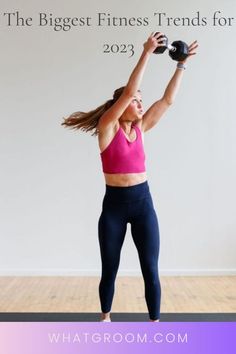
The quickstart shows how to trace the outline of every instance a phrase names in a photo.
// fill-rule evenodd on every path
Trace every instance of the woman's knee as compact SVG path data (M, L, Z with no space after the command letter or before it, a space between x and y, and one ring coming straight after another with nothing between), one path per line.
M147 281L150 285L155 286L159 284L159 276L157 267L152 267L152 266L150 267L146 267L143 271L144 280Z
M110 268L106 267L103 267L102 272L102 280L106 282L113 282L115 280L117 273L118 268L116 267L117 268L108 267Z

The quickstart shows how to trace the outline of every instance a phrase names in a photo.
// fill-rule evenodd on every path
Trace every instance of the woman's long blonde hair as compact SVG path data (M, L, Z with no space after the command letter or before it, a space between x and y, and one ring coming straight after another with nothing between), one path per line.
M98 122L100 118L105 112L107 110L116 102L123 92L125 87L126 86L124 86L115 90L113 95L113 99L111 99L107 101L103 104L99 106L95 109L88 112L84 112L78 111L73 113L69 116L67 118L63 118L64 120L65 121L60 124L68 128L76 130L79 129L86 132L95 130L94 131L91 135L94 136L98 135L98 130L97 128Z

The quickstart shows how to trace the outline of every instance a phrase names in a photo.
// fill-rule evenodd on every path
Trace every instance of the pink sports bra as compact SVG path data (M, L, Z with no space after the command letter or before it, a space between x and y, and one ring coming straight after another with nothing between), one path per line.
M107 147L100 154L104 173L112 174L127 173L140 173L146 171L145 164L145 154L142 139L141 132L138 126L132 125L136 132L136 140L130 142L125 135L124 131L120 126L113 139Z

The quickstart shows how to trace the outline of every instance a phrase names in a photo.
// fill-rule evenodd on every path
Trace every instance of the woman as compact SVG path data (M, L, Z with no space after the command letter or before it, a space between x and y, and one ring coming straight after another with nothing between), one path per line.
M92 135L98 135L99 146L106 186L106 190L102 205L102 210L98 224L98 231L102 268L102 274L99 286L99 294L101 306L101 321L109 322L111 309L114 293L114 286L120 259L120 254L127 227L127 223L131 223L131 232L138 254L145 286L145 298L149 314L150 321L158 322L160 315L161 289L158 272L159 236L158 219L153 204L147 180L145 165L145 156L143 144L144 140L144 133L155 126L159 120L173 102L181 81L187 59L197 53L193 51L199 46L195 40L188 48L189 52L188 56L184 61L178 62L176 70L167 87L162 98L157 101L144 113L143 111L141 91L139 89L146 65L152 53L157 47L162 46L162 33L153 32L144 44L141 56L128 81L127 85L118 89L114 93L113 98L97 108L89 112L76 112L69 116L62 124L73 129L80 129L86 131L96 130Z

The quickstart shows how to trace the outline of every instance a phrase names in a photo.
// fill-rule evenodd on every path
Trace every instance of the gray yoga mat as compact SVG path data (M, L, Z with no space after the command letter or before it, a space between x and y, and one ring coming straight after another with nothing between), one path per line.
M5 312L0 314L0 322L100 322L100 313L54 313L24 312ZM236 322L236 313L161 313L160 318L160 322ZM145 322L149 321L149 317L147 313L121 313L111 312L111 318L112 322Z

